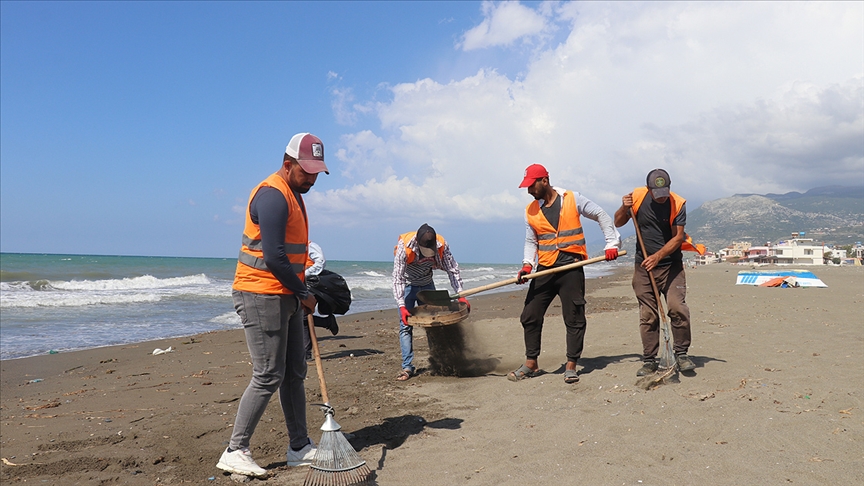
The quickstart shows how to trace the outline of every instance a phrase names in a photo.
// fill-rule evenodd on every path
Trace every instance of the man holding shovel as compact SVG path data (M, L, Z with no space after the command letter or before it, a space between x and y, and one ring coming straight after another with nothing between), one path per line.
M422 291L435 290L433 279L433 269L441 269L447 272L454 291L458 293L462 291L462 282L458 265L451 253L449 246L442 236L438 235L432 227L425 223L415 232L401 234L394 250L393 294L399 308L400 318L400 329L399 334L402 357L402 368L396 379L401 382L407 380L415 374L413 363L413 328L408 322L411 311L418 303L418 293ZM463 297L457 300L471 307L467 300Z
M704 254L704 245L694 245L684 231L686 220L686 200L670 190L671 179L664 169L654 169L647 175L646 186L636 188L630 193L622 197L622 204L614 216L615 227L626 225L633 213L647 255L643 254L641 245L636 245L635 268L632 284L640 307L640 333L643 346L643 365L637 372L637 376L644 376L654 373L658 368L657 356L660 338L658 304L651 281L652 274L658 290L666 299L674 344L675 361L680 371L693 371L696 364L686 355L691 342L690 315L686 301L686 279L682 259L682 250L695 251Z
M523 276L532 272L536 261L538 271L559 267L588 259L588 254L581 223L581 215L598 222L605 238L605 260L617 259L620 246L620 235L613 225L612 218L600 207L584 196L576 192L554 187L550 184L548 171L541 165L533 164L526 169L520 188L526 188L535 201L526 207L526 236L524 250L523 268L517 273L518 283L524 283ZM586 325L585 310L585 283L584 268L579 267L536 278L531 281L520 320L523 326L526 351L526 363L508 375L509 380L516 381L535 376L539 370L538 358L540 353L542 328L546 310L556 295L560 298L566 331L567 362L565 366L564 380L567 384L580 381L575 367L583 349Z

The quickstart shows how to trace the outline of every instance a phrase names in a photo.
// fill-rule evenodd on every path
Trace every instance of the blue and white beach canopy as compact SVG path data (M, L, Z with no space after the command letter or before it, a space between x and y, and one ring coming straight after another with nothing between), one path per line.
M791 277L798 287L820 287L827 288L826 284L810 271L802 270L749 270L739 272L737 278L736 285L749 285L758 286L771 280L779 278L787 279Z

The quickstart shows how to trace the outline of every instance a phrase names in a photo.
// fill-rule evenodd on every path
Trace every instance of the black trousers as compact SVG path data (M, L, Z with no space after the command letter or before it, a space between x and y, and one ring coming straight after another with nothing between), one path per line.
M562 306L563 319L566 329L567 361L576 362L583 351L586 326L585 309L585 277L583 267L575 269L538 278L531 281L520 320L523 327L527 359L536 359L540 356L542 331L545 313L555 296L559 296Z

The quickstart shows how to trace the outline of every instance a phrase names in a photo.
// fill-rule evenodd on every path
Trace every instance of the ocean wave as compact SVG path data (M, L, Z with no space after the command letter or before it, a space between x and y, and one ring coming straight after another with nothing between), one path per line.
M371 271L367 271L359 272L360 274L365 275L372 277L388 277L390 276L386 275L373 271L369 270Z
M205 274L200 274L188 276L167 278L158 278L148 275L130 278L102 280L91 281L87 280L58 281L50 282L50 286L55 289L62 290L82 290L86 291L103 290L139 290L177 287L193 285L206 285L211 282Z
M242 326L241 320L239 316L236 312L231 311L220 315L213 318L208 321L210 322L222 325L227 325Z
M32 293L28 295L9 296L5 294L0 297L0 308L28 308L51 307L76 307L98 305L110 305L159 302L163 297L154 293L108 294L88 293L38 294Z
M495 268L489 267L465 268L460 266L460 272L494 272Z

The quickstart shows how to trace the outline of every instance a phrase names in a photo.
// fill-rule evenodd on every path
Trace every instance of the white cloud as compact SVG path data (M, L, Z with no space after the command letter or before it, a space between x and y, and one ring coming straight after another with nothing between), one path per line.
M496 4L490 1L484 1L481 7L485 18L481 23L465 33L459 46L465 51L485 48L502 45L509 45L521 38L531 37L542 33L548 29L546 16L515 1L506 1ZM544 7L543 11L549 11Z
M648 170L661 165L671 172L677 191L696 203L741 192L802 190L824 184L847 184L864 178L862 135L862 76L864 60L864 3L616 3L583 2L543 5L530 17L569 27L570 33L560 44L539 49L516 80L487 67L468 77L445 82L428 79L391 85L392 100L362 104L381 124L342 136L337 156L353 186L310 195L310 204L324 219L355 221L358 213L373 214L378 222L391 213L381 208L398 207L406 213L470 221L520 218L529 197L516 187L526 166L535 162L548 166L553 184L579 190L611 212L620 204L620 196L643 182ZM508 46L519 38L539 34L543 27L516 27L528 6L511 3L484 3L484 21L465 35L465 46Z
M681 125L668 127L646 126L647 138L621 156L630 163L649 161L657 167L675 167L681 175L678 179L670 168L670 176L684 187L704 186L704 193L711 199L737 193L756 193L802 191L815 187L836 184L859 184L864 182L864 77L858 76L841 83L822 87L802 82L794 82L782 87L771 97L744 105L719 108L703 114Z
M356 121L356 113L350 106L354 99L353 91L349 88L335 88L331 90L332 98L331 104L336 122L342 125L353 125Z

